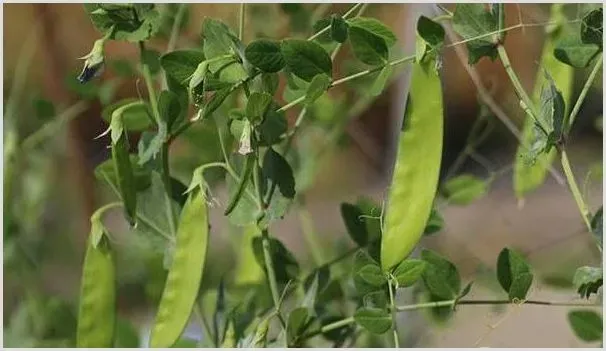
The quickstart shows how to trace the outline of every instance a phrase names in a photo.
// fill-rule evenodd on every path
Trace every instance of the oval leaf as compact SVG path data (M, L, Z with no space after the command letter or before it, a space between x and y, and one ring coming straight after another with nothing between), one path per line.
M281 42L281 50L287 66L292 73L304 80L309 82L317 75L323 73L332 77L332 61L326 51L317 43L304 40L294 39L288 39Z
M285 65L285 60L283 56L278 42L264 39L260 39L252 42L246 47L245 52L246 59L253 65L265 72L279 72Z
M386 332L391 328L392 324L392 319L391 315L387 311L383 309L364 307L359 309L355 312L354 317L355 321L361 326L370 332L376 334L382 334Z

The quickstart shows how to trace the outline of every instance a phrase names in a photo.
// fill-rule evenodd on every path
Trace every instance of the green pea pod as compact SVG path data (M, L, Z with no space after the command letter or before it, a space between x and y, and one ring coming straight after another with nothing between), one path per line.
M77 347L96 348L108 348L113 346L115 323L115 293L116 285L114 260L109 241L106 235L96 238L92 231L88 240L82 275L77 330ZM98 239L97 246L93 243Z
M240 251L234 279L234 284L237 286L242 286L258 284L263 282L264 276L263 270L256 260L252 244L254 238L261 236L261 234L256 224L251 224L244 228L244 232L240 244Z
M234 209L243 195L248 183L255 165L255 157L254 153L249 153L246 157L244 162L243 169L243 173L240 182L236 191L230 200L225 210L224 215L229 215Z
M122 113L132 104L129 104L117 109L113 112L110 127L111 131L112 149L112 157L117 177L119 189L125 209L125 216L131 226L135 224L136 220L136 188L133 171L129 154L129 145L126 131L123 124Z
M518 147L514 167L514 177L513 181L515 194L521 200L527 194L539 187L544 181L548 170L556 154L556 150L554 149L547 153L541 153L537 158L534 164L529 163L526 156L528 147L532 144L533 138L534 120L527 116L524 123L522 135L522 142ZM568 110L570 99L571 99L574 68L557 60L553 54L557 40L561 30L555 30L548 34L543 49L541 59L533 93L533 98L536 107L540 105L540 101L541 89L545 81L544 69L550 74L561 93ZM563 4L553 4L551 12L551 21L556 22L564 15L561 13Z
M415 63L412 68L412 75L408 97L389 194L386 214L384 232L381 239L381 267L386 271L398 264L408 256L424 232L425 225L430 215L438 184L442 150L443 128L443 116L442 93L440 79L435 67L435 62L432 58L425 63Z
M189 195L181 213L179 225L177 232L175 249L173 258L156 316L150 339L150 347L171 347L178 341L188 321L198 294L199 287L202 277L208 243L209 227L206 198L200 189L194 189Z

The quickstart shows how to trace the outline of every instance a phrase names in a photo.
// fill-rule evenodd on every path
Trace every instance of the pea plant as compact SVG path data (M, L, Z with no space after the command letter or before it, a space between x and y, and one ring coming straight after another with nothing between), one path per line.
M514 192L520 199L543 183L557 158L588 234L592 233L600 253L602 248L602 209L591 211L572 171L567 151L570 132L586 96L602 66L602 7L591 7L574 20L563 13L563 5L553 5L549 22L505 27L504 5L457 4L453 12L438 5L439 16L417 18L415 54L395 58L399 40L390 28L377 19L363 16L370 4L356 4L343 14L321 15L308 38L302 37L309 28L293 30L293 37L278 39L263 37L243 41L249 12L246 4L240 4L239 25L233 29L217 19L203 18L201 37L188 49L175 49L186 5L179 5L166 52L161 54L145 45L158 32L162 23L157 4L87 4L84 9L101 35L85 58L79 81L85 85L98 78L105 61L105 43L125 40L139 49L138 70L147 94L110 104L103 113L109 124L111 158L97 167L94 174L114 191L117 200L100 207L93 215L82 274L77 330L78 347L110 347L115 346L117 273L121 268L115 259L114 238L103 217L109 209L120 208L133 234L161 246L167 275L155 313L149 344L152 348L182 345L184 331L191 318L198 320L204 337L199 346L230 347L285 347L367 345L400 347L402 329L397 317L402 311L427 310L445 314L474 305L532 305L574 307L567 316L576 335L584 341L602 341L602 317L592 309L602 286L602 267L579 267L573 279L578 294L588 302L554 302L528 298L535 276L524 255L512 248L504 248L495 260L496 279L506 294L504 299L476 300L466 298L474 285L463 281L456 266L445 257L429 249L416 250L420 239L443 228L440 204L465 205L482 196L497 173L487 180L468 174L440 177L444 132L444 113L441 76L443 51L465 48L470 68L483 59L500 60L519 98L519 107L526 115L514 166ZM303 208L308 182L300 181L308 160L319 155L304 155L296 137L315 124L305 118L319 105L330 109L329 91L364 80L371 96L378 96L400 68L407 66L412 72L392 175L383 207L362 195L356 203L341 203L340 212L355 248L305 268L275 234L273 225L294 208ZM200 289L208 273L211 223L208 213L211 206L219 207L230 223L242 229L238 266L211 289ZM534 92L527 93L511 64L505 45L508 32L526 26L543 27L547 33ZM171 171L171 145L199 125L207 129L218 143L222 159L198 164L184 185ZM360 70L337 78L333 61L341 48L347 46ZM593 67L576 101L572 101L573 68ZM486 138L485 129L474 126L468 136L469 150ZM294 24L302 15L300 4L282 5ZM396 297L406 291L414 292L416 303L401 306ZM229 194L226 204L219 203L216 188L224 180ZM341 119L332 126L339 134L348 119ZM287 123L289 110L297 110L295 123ZM456 35L447 44L446 33L451 27ZM133 132L141 135L135 148L132 144Z

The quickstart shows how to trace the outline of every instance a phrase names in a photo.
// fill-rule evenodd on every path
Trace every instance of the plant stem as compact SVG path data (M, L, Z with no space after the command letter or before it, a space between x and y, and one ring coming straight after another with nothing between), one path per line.
M399 339L397 331L396 314L397 311L394 299L394 287L391 279L388 279L388 286L390 301L391 312L392 318L392 330L394 342L394 346L395 348L399 348Z
M593 83L593 82L602 66L603 62L603 54L599 53L596 63L583 87L583 88L569 116L564 119L563 126L565 131L564 134L567 135L571 128L578 113L589 90Z
M330 30L331 25L328 25L313 35L306 40L311 41L317 38L323 34ZM345 19L347 18L361 6L364 4L362 3L357 3L344 14L343 17Z
M150 69L148 65L143 61L143 52L145 51L145 47L143 42L139 42L139 46L141 58L142 73L148 91L148 95L153 115L157 125L160 125L161 119L158 107L158 102L157 100Z
M589 232L592 232L592 229L590 221L590 212L587 205L584 200L575 179L568 157L566 150L561 150L561 162L563 169L565 175L571 192L586 226Z
M88 103L84 101L79 101L65 110L51 121L25 138L22 144L22 148L27 149L32 149L45 139L53 135L61 127L70 121L82 115L82 114L88 107Z
M174 51L178 37L180 27L185 14L187 4L181 3L183 4L178 4L178 8L175 17L171 31L170 37L167 46L166 52Z
M319 334L325 333L348 325L351 324L355 323L355 321L354 317L349 317L344 319L325 325L320 328L310 332L302 336L302 339L305 339L310 338Z
M272 299L274 303L274 307L277 309L279 305L279 297L280 295L278 291L277 282L274 268L271 256L270 250L270 246L269 235L267 229L262 229L262 241L263 251L265 263Z
M516 93L523 103L527 107L526 111L540 127L547 136L547 128L543 125L543 121L539 120L537 116L537 111L535 107L534 103L525 90L520 81L512 66L507 53L503 45L499 44L497 47L498 54L502 62L506 72L509 77L512 84Z
M245 15L246 3L242 2L240 5L239 20L239 28L238 37L242 42L243 38L244 28L245 19Z

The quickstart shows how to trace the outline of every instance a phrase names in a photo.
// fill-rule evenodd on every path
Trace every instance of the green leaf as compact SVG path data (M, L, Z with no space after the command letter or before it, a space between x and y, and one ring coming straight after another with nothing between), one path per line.
M424 16L420 16L419 20L417 22L417 32L422 39L431 47L435 50L443 45L445 35L445 31L443 27L438 23Z
M94 171L95 176L98 180L106 182L113 188L117 190L118 182L116 171L112 159L110 158L97 166ZM137 191L142 191L148 188L151 183L151 175L150 171L138 165L138 156L130 153L130 162L133 168L133 173Z
M598 289L603 286L603 272L602 268L584 266L578 268L575 273L573 279L573 284L575 288L582 298L588 299L592 293L597 293Z
M142 63L148 66L152 75L154 75L158 73L161 67L160 62L160 54L157 50L149 49L145 49L141 54L141 59Z
M508 294L509 300L513 301L516 300L521 301L525 299L528 291L532 285L533 277L532 273L521 273L513 279Z
M313 33L316 34L328 26L331 26L332 22L332 17L328 17L330 18L324 18L317 21L313 24ZM333 39L331 33L331 31L327 31L322 34L316 38L314 40L320 43L327 44L327 43L331 43Z
M470 174L465 174L452 178L444 183L442 190L449 203L459 205L467 205L484 196L487 192L488 188L488 183Z
M598 45L601 50L603 43L603 7L598 8L593 10L588 13L583 17L581 25L581 39L583 43L590 44L594 44Z
M397 41L397 38L390 28L375 18L357 17L346 21L350 26L354 26L365 30L383 38L388 48L392 47Z
M236 36L235 35L226 24L218 20L210 18L204 18L202 29L204 40L204 54L207 59L210 59L219 56L233 53L235 45Z
M147 104L144 101L132 98L121 100L104 108L102 112L102 117L107 123L111 122L112 113L119 108L128 104L132 104L132 106L124 110L122 116L122 120L124 128L129 131L140 131L148 129L152 124L151 120L152 120L151 114ZM140 104L133 104L139 100Z
M293 199L296 192L295 189L295 182L292 169L284 157L275 151L270 146L265 155L263 161L263 174L269 181L269 187L273 186L277 187L277 190L285 197L289 199Z
M180 208L179 204L172 199L168 199L161 176L158 172L152 171L151 176L151 185L144 191L138 194L137 216L138 220L137 227L132 231L136 234L141 235L148 240L152 240L157 249L165 247L165 240L173 235L172 229L174 224L171 224L171 219L179 219ZM172 217L169 215L172 210Z
M594 215L591 220L591 225L592 231L597 240L600 247L604 246L603 245L603 207L601 206L597 212Z
M384 37L377 35L372 32L360 27L351 24L349 31L350 42L354 53L357 59L366 64L376 66L381 65L386 63L388 58L388 47Z
M331 28L330 29L331 38L335 41L341 43L345 42L347 40L348 32L348 25L343 18L335 14L333 14L331 18L330 23Z
M323 95L330 86L331 82L331 78L324 74L317 74L312 80L306 92L305 99L305 104L310 105L314 103L319 97Z
M365 247L368 242L368 233L367 228L362 217L364 213L355 205L347 203L342 203L340 207L342 217L346 227L349 235L356 244L361 247Z
M383 91L392 74L393 70L393 66L387 64L382 69L377 77L374 81L370 89L370 94L373 96L379 96Z
M473 284L473 282L469 282L457 297L454 306L453 304L453 308L455 307L462 298L468 295L471 290L471 288Z
M301 307L293 310L289 315L287 325L287 339L288 345L293 345L297 340L301 336L305 330L308 323L309 315L307 308Z
M435 233L439 231L443 228L444 224L444 220L443 218L436 208L433 208L432 210L424 231L424 235L430 235Z
M364 250L362 249L357 252L355 258L354 256L353 275L354 285L357 292L358 292L358 296L363 296L369 293L377 291L383 289L371 284L370 284L360 276L357 272L364 268L365 266L370 265L374 265L378 266L378 263Z
M171 130L177 120L181 118L182 112L182 107L178 95L170 91L165 90L160 93L158 100L158 108L160 115L161 119L165 122L168 130Z
M260 39L252 42L246 47L245 52L246 59L254 66L265 72L279 72L285 65L285 60L282 54L279 42L265 39Z
M357 208L362 212L362 216L359 220L365 225L367 234L367 238L365 246L374 241L378 241L381 236L381 219L382 211L380 206L370 198L364 197L362 196L357 199L356 204Z
M263 146L269 146L277 143L281 141L281 137L287 130L287 122L285 116L283 112L277 112L277 105L274 103L272 103L269 108L265 116L265 118L261 124L258 129L260 136L260 144Z
M602 340L603 334L603 322L601 316L593 310L573 310L568 313L568 320L576 336L580 339L586 342L594 342Z
M263 73L253 78L250 85L250 89L254 91L260 91L268 94L274 96L277 91L279 87L279 83L280 79L278 73Z
M374 334L382 334L388 331L392 326L392 318L390 314L385 309L363 307L359 309L355 312L354 317L355 321L361 326L370 332Z
M376 264L368 264L357 271L356 273L362 280L371 285L376 287L380 287L384 285L387 281L385 276L380 267Z
M389 299L386 290L381 290L379 291L375 291L364 295L362 299L363 305L365 307L384 309L388 308L389 304Z
M540 105L539 118L548 133L554 133L557 138L562 134L562 124L565 112L565 104L561 93L557 88L553 80L547 71L545 72L546 80L541 92L541 101Z
M293 254L276 238L269 238L269 250L275 270L276 280L280 283L286 283L290 280L298 278L299 273L299 266ZM263 251L262 237L254 237L252 240L254 254L258 264L265 269L265 261Z
M195 50L179 50L167 53L160 58L160 63L165 72L176 80L179 84L183 85L187 82L201 62L205 60L205 57L203 52Z
M426 267L426 262L422 260L414 259L408 259L403 261L396 267L392 273L396 280L399 288L407 287L412 286L415 282L421 278Z
M272 96L266 93L252 92L248 99L246 107L246 115L250 121L254 124L262 121L265 115L273 100Z
M139 165L144 165L152 160L159 161L159 158L157 158L167 137L167 130L166 123L162 121L157 132L151 132L147 131L143 133L139 141L138 146Z
M421 254L421 257L427 264L423 273L423 279L426 286L430 293L435 296L445 300L455 299L458 296L461 289L461 283L459 273L455 265L440 255L430 250L424 249Z
M600 47L594 44L587 44L582 42L579 32L579 26L570 26L563 34L560 40L556 43L556 47L553 54L560 61L571 66L579 68L587 67L593 59L600 51Z
M154 4L137 4L131 5L109 6L106 4L90 4L84 7L96 28L103 33L108 33L111 28L115 27L110 38L116 40L124 40L132 42L144 41L154 36L157 32L161 23L159 14Z
M304 40L294 39L282 40L281 46L281 50L288 68L295 75L306 81L311 81L317 75L323 73L332 77L332 61L326 51L317 43Z
M532 281L532 274L530 270L530 267L523 257L518 253L508 248L504 248L499 254L497 262L497 277L500 284L505 291L509 293L510 299L517 298L521 300L524 299Z
M496 31L498 27L498 21L494 14L486 9L484 4L476 3L459 3L456 7L452 20L454 29L463 39L467 40L484 35L488 33ZM469 53L469 64L474 64L482 57L486 56L494 60L497 56L496 43L491 36L486 36L482 38L473 40L466 43Z

